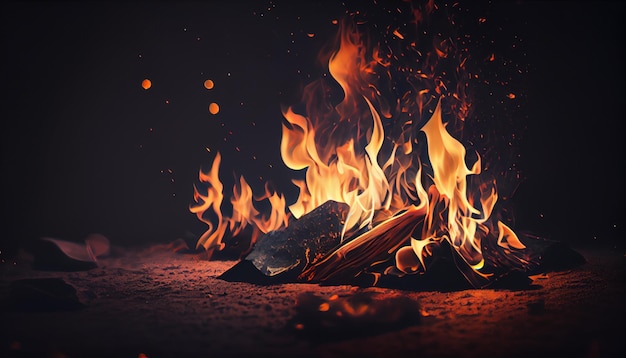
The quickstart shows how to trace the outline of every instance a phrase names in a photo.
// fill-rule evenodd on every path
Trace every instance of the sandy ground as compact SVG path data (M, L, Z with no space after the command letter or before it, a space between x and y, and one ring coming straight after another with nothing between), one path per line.
M207 261L191 254L175 253L165 245L150 248L124 249L100 260L98 268L72 272L39 271L30 269L26 260L2 263L1 290L4 302L1 321L1 355L8 357L312 357L524 357L551 356L588 357L621 357L625 351L624 289L626 261L624 253L609 249L577 249L587 260L587 264L570 270L533 276L533 286L518 290L405 291L386 288L358 288L350 286L322 286L315 284L285 284L266 286L221 280L216 277L234 265L236 261ZM305 293L327 303L337 302L366 293L374 294L375 302L393 302L391 311L382 309L354 324L349 320L332 321L325 336L307 329L309 325L297 326L299 297ZM8 300L11 282L21 278L59 278L74 287L82 307L38 312L32 309L16 309ZM413 315L419 311L419 319L376 331L388 317ZM375 304L361 307L370 315ZM407 298L416 305L407 304Z

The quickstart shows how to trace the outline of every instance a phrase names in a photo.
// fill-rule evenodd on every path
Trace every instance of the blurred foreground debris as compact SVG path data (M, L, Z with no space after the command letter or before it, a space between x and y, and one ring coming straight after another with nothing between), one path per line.
M289 327L297 333L312 339L325 341L336 340L375 335L391 331L400 330L420 323L422 318L419 303L405 296L383 294L375 292L361 291L350 295L341 296L335 295L328 298L324 298L309 292L300 294L297 299L295 308L296 313L289 323Z
M46 237L40 239L30 245L27 249L33 256L33 268L40 270L75 271L88 270L97 267L98 257L108 255L111 247L108 239L104 236L100 234L91 234L82 243Z

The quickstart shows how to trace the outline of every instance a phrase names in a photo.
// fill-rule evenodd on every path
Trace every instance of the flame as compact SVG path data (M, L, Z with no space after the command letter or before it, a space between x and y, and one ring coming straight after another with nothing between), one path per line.
M303 174L304 178L292 180L299 193L294 203L287 206L285 198L266 187L263 195L256 197L242 176L234 187L231 200L232 216L222 215L223 187L218 175L221 158L218 152L209 173L200 172L199 179L207 188L203 191L194 186L195 205L190 208L209 228L197 243L208 250L223 249L225 235L236 236L249 226L253 228L252 243L259 234L287 227L291 216L297 219L330 200L346 204L350 207L342 231L342 246L303 272L299 277L308 281L332 277L337 268L357 268L386 260L379 253L395 255L395 268L402 273L425 272L427 258L433 255L433 247L446 241L479 276L488 277L491 273L482 271L485 263L480 240L497 237L497 244L508 250L521 250L525 247L510 228L500 221L492 223L491 215L498 199L495 181L481 178L481 160L479 155L468 167L466 147L452 133L459 133L471 110L467 92L468 81L477 76L467 73L465 57L461 57L450 39L435 35L430 53L421 54L410 32L389 27L387 35L407 44L416 61L408 64L384 41L376 42L359 31L359 21L345 20L339 27L334 51L321 55L326 61L333 83L324 78L311 82L303 90L303 106L284 107L280 151L282 159L287 168ZM455 82L449 80L440 66L454 60L458 61ZM431 1L423 11L412 9L416 26L434 9ZM393 77L403 75L408 89L398 96ZM253 204L268 199L271 208L266 216L260 213Z
M230 202L232 209L232 217L224 216L222 212L223 196L223 185L219 177L219 167L221 163L221 155L218 151L211 168L208 172L199 171L199 179L206 187L204 195L198 186L194 186L194 197L195 205L190 206L190 211L196 214L201 221L207 224L208 228L197 242L197 247L204 247L210 255L215 249L222 250L225 245L223 241L228 231L230 237L237 237L249 224L252 229L250 246L253 245L260 233L264 233L286 227L289 217L286 211L286 205L285 198L280 194L271 191L266 184L264 194L258 197L254 196L251 188L243 176L239 176L239 182L233 186L232 196ZM269 201L271 209L267 216L255 209L254 202L260 202L265 200ZM214 218L206 218L206 213L212 213Z
M282 112L286 120L283 124L281 147L282 159L287 167L294 170L306 170L306 181L293 181L300 189L299 197L289 209L297 219L328 200L346 203L350 208L342 235L365 228L371 229L374 223L375 214L382 210L396 212L406 207L407 202L399 192L406 191L408 195L416 190L408 188L420 183L406 181L406 168L394 162L395 150L401 147L406 154L411 152L411 141L398 145L386 155L381 152L385 138L381 115L375 107L374 102L384 106L384 102L378 95L375 80L387 66L375 50L370 53L366 52L360 35L348 21L341 27L339 35L340 43L339 49L331 55L328 64L330 74L343 90L343 100L332 109L322 113L319 108L308 105L308 116L295 113L291 106ZM315 96L319 84L314 82L304 91ZM392 183L388 177L388 172L394 172L391 176Z
M203 246L210 254L216 249L221 250L225 246L222 242L226 229L228 225L223 216L221 210L221 206L223 199L223 185L219 178L219 168L221 161L221 155L217 153L209 172L199 172L199 181L207 184L206 194L202 194L198 187L194 184L194 200L198 205L190 206L190 211L197 215L198 219L208 225L208 229L205 232L199 239L197 243L197 247ZM215 213L217 225L213 221L204 217L204 212Z

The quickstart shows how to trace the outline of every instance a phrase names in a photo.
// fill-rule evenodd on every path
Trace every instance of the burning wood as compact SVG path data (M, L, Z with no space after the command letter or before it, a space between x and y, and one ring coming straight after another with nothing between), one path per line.
M516 251L497 245L494 237L483 239L484 269L478 273L447 240L431 244L429 260L416 261L415 275L408 275L398 269L402 254L399 248L410 243L415 232L422 227L425 209L414 206L344 243L340 243L341 225L347 211L347 205L329 201L296 221L284 230L271 232L260 237L250 253L236 265L222 274L220 278L229 281L240 281L267 284L287 282L303 282L333 284L351 284L363 286L379 285L409 288L442 288L441 281L448 285L447 289L462 287L485 288L500 285L511 287L526 286L531 283L529 276L542 272L573 267L586 262L582 256L561 243L530 236L524 236L525 249Z
M399 215L389 219L370 230L341 246L318 262L305 269L298 277L305 281L331 281L337 275L344 275L352 273L356 276L362 270L377 263L388 260L390 254L394 252L409 240L415 229L422 222L425 209L413 206Z
M246 256L241 266L251 267L245 261L251 262L257 270L269 277L276 277L276 281L281 280L311 282L333 281L335 276L358 275L362 269L387 259L391 253L407 242L414 230L420 224L425 209L413 206L403 213L388 220L342 245L340 241L342 226L348 209L347 205L329 201L304 216L282 231L274 231L260 237L252 251ZM241 268L237 267L222 274L222 278L233 279L238 276L232 274Z

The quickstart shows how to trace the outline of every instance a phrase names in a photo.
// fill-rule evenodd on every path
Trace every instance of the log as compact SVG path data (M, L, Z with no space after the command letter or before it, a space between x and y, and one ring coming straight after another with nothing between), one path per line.
M368 231L341 246L317 262L309 266L298 276L298 280L310 282L336 281L341 277L355 277L362 271L383 260L389 259L396 250L410 239L414 231L423 221L426 207L410 206L407 210L398 215L390 218Z

